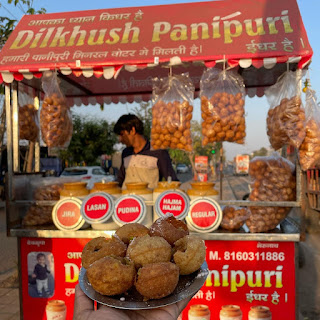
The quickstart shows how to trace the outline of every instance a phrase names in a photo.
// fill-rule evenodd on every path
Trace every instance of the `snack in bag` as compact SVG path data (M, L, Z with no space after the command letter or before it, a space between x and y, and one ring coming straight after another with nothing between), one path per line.
M297 72L287 71L279 78L275 85L271 86L265 93L265 94L270 105L267 118L267 132L271 146L276 150L281 148L286 145L290 145L296 148L299 148L305 136L305 112L301 100L300 94L301 90L300 85L301 76Z
M72 122L72 118L70 110L66 103L66 100L60 90L56 73L49 72L44 74L42 80L42 86L45 93L45 96L40 113L40 125L42 138L49 148L65 148L69 145L72 135L73 127Z
M305 137L300 146L299 151L299 157L300 161L301 169L305 171L312 168L319 163L320 159L320 111L319 106L317 102L315 91L311 89L307 89L306 94L306 107L305 105L306 112L306 120Z
M39 135L39 128L38 111L35 107L33 101L33 97L24 92L20 92L18 98L19 110L18 108L19 116L19 138L27 140L33 142L37 142Z
M274 152L274 155L269 157L256 157L250 161L249 174L253 181L251 185L252 189L249 196L249 201L294 201L296 198L296 186L295 167L293 163ZM250 207L251 214L246 222L250 232L263 232L274 229L287 215L291 208L287 207Z
M223 229L230 230L239 230L244 224L249 217L251 213L249 208L244 207L240 207L229 205L222 207L223 217L220 225Z
M193 108L194 85L187 74L183 74L181 75L175 75L160 79L156 77L153 81L153 97L152 118L151 141L151 145L153 149L164 149L168 148L175 149L179 149L191 152L192 148L191 129L190 131Z
M201 111L202 121L202 132L203 138L202 145L204 146L210 143L221 141L235 142L240 144L244 144L244 139L246 135L245 130L246 129L244 113L245 93L243 80L241 76L232 71L226 70L222 71L216 68L211 68L204 72L200 82Z

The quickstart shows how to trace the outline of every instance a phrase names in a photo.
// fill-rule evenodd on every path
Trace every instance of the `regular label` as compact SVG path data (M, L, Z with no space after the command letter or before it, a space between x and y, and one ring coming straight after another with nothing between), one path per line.
M132 196L123 196L118 199L115 205L115 220L121 223L130 223L137 222L143 219L146 213L146 207L144 202L142 198L141 198L137 196L130 195Z
M216 229L220 225L222 217L222 213L220 207L215 201L210 199L203 198L201 199L197 199L192 202L189 214L189 219L192 224L196 229L201 230L211 231Z
M155 205L158 214L162 216L164 216L169 213L172 214L175 218L179 219L183 219L187 215L189 207L189 201L187 197L183 192L177 191L166 191L162 193L161 193L157 199Z

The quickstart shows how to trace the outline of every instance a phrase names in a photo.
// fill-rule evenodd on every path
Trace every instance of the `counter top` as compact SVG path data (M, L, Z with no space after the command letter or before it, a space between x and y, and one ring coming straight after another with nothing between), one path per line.
M249 233L247 228L242 228L236 232L230 232L220 229L210 233L196 233L205 240L236 241L267 241L271 242L276 241L282 241L286 242L291 241L296 242L300 242L300 232L299 227L295 221L290 218L286 218L280 225L279 227L271 232L263 233ZM17 237L26 237L49 238L94 238L100 236L111 236L114 232L114 230L110 231L94 230L90 228L84 230L70 231L64 231L58 230L54 225L49 227L16 227L10 229L10 236Z

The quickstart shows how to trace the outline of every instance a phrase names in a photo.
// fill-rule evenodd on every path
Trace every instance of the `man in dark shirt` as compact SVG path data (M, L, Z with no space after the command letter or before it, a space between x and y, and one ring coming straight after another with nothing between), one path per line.
M114 132L119 135L119 141L127 146L122 153L122 160L117 179L121 187L126 188L125 184L129 182L148 182L148 187L154 189L163 178L167 181L170 176L173 181L178 181L172 165L170 157L167 151L162 149L156 150L150 150L150 143L143 135L143 123L138 117L132 114L128 114L120 117L114 128Z
M32 277L36 279L36 284L39 298L40 297L42 297L42 293L43 289L45 290L45 294L48 296L50 292L49 293L48 282L48 275L46 274L50 273L45 262L45 256L43 253L39 253L38 255L37 253L37 262L38 262L35 266L34 271L32 275Z

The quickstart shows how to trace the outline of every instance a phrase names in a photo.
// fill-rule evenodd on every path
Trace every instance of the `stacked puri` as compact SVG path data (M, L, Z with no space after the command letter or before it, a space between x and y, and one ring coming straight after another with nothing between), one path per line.
M19 108L19 135L20 139L25 139L34 142L38 139L39 133L39 129L37 117L37 111L34 106L33 104L26 104L20 107Z
M204 146L210 143L222 141L237 142L235 143L244 144L245 130L246 128L244 114L244 100L241 93L234 94L225 92L215 92L210 99L206 96L201 96L201 113L203 121L202 126L203 144Z
M87 277L93 288L101 294L110 296L124 293L134 286L139 293L143 296L145 300L162 298L172 293L178 284L179 276L193 273L200 268L205 259L205 248L204 241L197 237L189 235L188 229L184 222L171 217L158 219L149 229L142 225L135 223L127 224L119 228L113 238L107 239L101 237L93 239L87 243L82 252L82 266L87 269Z
M176 101L165 103L162 99L152 106L152 118L151 141L151 146L155 149L164 149L168 148L175 149L179 149L187 151L192 151L192 146L191 131L190 131L193 107L186 101L182 102Z
M71 114L69 108L66 104L66 99L53 92L53 95L48 96L44 99L40 113L40 125L42 137L44 141L48 147L66 147L69 143L71 139L72 135L73 128Z

